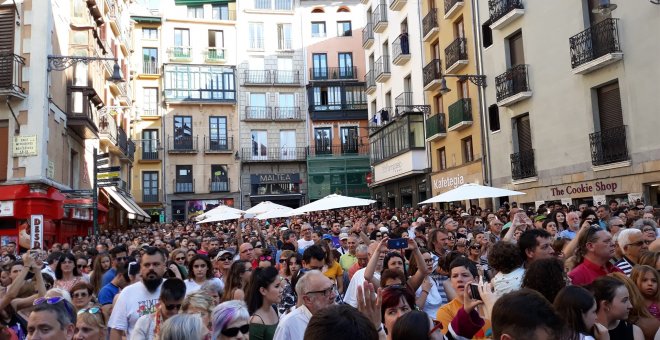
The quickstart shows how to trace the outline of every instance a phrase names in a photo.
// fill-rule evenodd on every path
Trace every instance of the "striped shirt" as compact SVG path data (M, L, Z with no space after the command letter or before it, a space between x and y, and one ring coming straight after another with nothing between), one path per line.
M629 277L633 268L633 265L624 255L621 260L619 260L616 264L617 267L623 271L625 275Z

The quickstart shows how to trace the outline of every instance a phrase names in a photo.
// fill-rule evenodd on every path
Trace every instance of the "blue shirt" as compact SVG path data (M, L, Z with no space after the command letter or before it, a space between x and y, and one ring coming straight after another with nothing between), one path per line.
M576 236L576 232L569 229L567 229L563 231L558 235L562 238L565 238L571 240L573 240Z
M120 288L111 283L110 283L106 285L99 291L98 298L99 303L102 305L112 304L115 296L119 293Z
M102 279L101 286L103 287L110 283L114 278L116 275L116 271L114 268L110 268L102 277Z

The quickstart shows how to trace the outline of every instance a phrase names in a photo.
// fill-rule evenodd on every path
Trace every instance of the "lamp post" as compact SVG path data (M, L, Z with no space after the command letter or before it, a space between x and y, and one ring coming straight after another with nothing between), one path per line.
M452 90L447 87L445 78L450 77L458 78L463 81L468 80L477 86L485 88L486 86L486 75L473 75L465 74L467 75L457 74L446 74L442 75L439 92L444 95Z
M117 62L117 58L77 56L48 55L48 63L47 72L56 71L62 71L79 63L83 63L87 65L93 61L114 61L113 72L111 76L108 80L115 83L124 82L124 80L121 74L121 69ZM96 146L93 150L93 159L94 163L92 196L93 214L93 232L96 236L98 232L98 179L97 181L98 159Z

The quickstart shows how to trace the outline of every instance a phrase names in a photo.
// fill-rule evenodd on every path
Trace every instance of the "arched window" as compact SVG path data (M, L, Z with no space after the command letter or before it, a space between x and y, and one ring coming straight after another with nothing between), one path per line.
M325 11L321 8L316 8L312 10L312 13L325 13Z
M341 6L343 7L338 8L337 12L339 13L342 12L350 12L350 11L347 7Z

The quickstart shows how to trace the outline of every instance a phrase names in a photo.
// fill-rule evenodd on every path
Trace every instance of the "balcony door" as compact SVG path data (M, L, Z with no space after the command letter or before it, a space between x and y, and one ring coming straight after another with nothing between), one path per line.
M517 65L521 65L525 64L524 52L523 45L522 32L518 32L508 38L508 44L510 60L510 67L513 67Z
M173 144L175 150L193 150L192 125L192 116L174 116L174 129Z
M179 192L184 193L194 192L193 189L193 180L192 165L176 165L176 183L175 192Z
M280 130L280 137L281 159L296 159L297 157L296 139L295 130Z
M252 130L251 133L252 152L251 155L253 160L266 160L268 156L267 141L267 132L262 130Z
M322 154L332 154L332 133L330 127L323 127L314 129L315 147L315 152L317 155Z
M294 83L293 70L293 58L277 58L278 65L277 72L277 82L281 84L289 84Z
M208 37L209 57L218 58L224 58L224 55L222 49L224 46L224 32L220 30L208 30Z
M149 129L151 130L142 130L142 160L154 160L158 159L158 130Z
M143 195L142 202L158 202L159 200L158 194L159 182L159 176L158 172L154 171L148 171L142 173L142 189Z
M229 181L228 176L227 165L211 165L211 192L224 192L229 191Z
M219 117L209 117L209 141L211 150L229 150L229 147L227 135L227 117Z
M178 47L189 47L190 45L190 33L188 29L175 29L174 32L174 44L175 48Z
M323 53L323 54L312 54L313 61L312 59L313 65L313 79L328 79L328 73L327 54Z
M279 93L278 100L278 114L277 118L282 119L294 119L296 114L295 95L294 93Z
M351 127L341 127L340 132L341 137L342 153L344 154L348 153L349 154L353 154L358 152L359 137L358 134L358 127L353 126Z
M157 73L158 63L158 48L143 48L143 73L148 74L153 74Z
M353 64L352 53L348 52L348 53L338 53L339 69L339 78L344 79L352 79L357 77L353 74L354 73Z
M532 144L531 129L529 115L525 115L520 117L515 120L515 127L517 143L517 151L522 152L532 150Z

